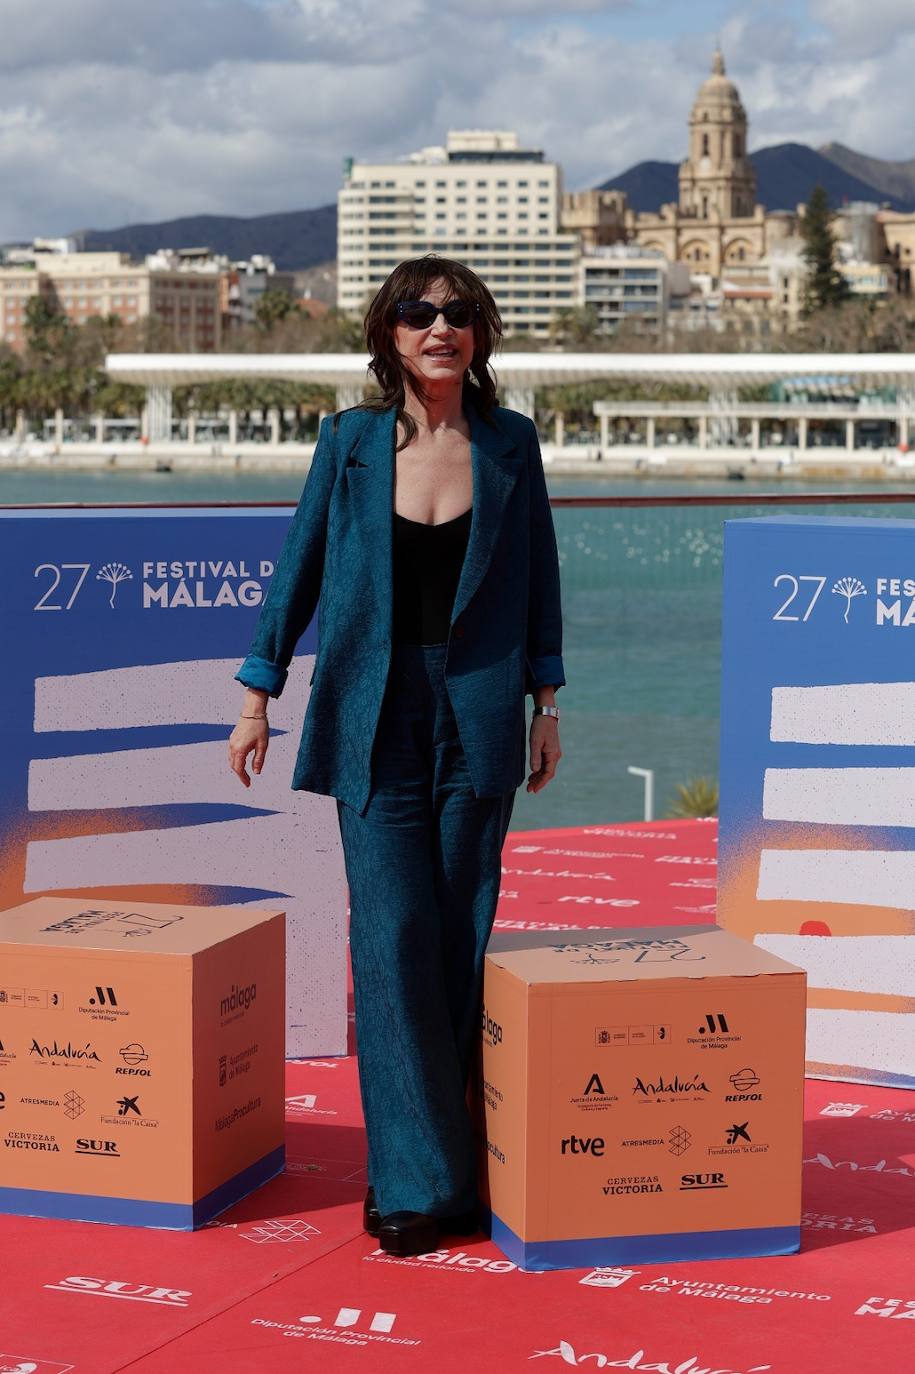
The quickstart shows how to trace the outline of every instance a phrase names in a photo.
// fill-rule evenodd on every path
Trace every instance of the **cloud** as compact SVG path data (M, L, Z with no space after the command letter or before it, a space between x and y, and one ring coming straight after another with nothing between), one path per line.
M218 7L180 1L84 0L78 6L3 0L5 41L0 60L0 184L13 189L0 202L0 241L200 213L251 215L333 202L339 188L343 156L389 161L425 145L442 143L449 128L516 128L522 143L561 163L568 189L596 184L642 159L680 160L686 153L688 112L708 70L716 34L657 27L657 37L622 39L605 20L590 22L598 0L575 0L551 13L543 0L455 0L449 7L417 0L220 0ZM856 49L853 0L829 0L831 18L812 31L747 0L720 27L727 65L751 118L751 148L792 140L818 145L833 139L875 156L911 157L915 27L891 0L870 0L875 29L893 38L887 50L862 56ZM893 120L887 120L887 92L892 92Z
M538 15L556 16L556 0L454 0L455 7L467 13L489 16L497 15L504 18ZM635 0L563 0L562 9L564 15L577 15L627 10L634 8Z
M897 44L915 38L915 10L910 0L810 0L809 8L811 17L822 26L831 37L833 52L850 59L876 56L886 52Z

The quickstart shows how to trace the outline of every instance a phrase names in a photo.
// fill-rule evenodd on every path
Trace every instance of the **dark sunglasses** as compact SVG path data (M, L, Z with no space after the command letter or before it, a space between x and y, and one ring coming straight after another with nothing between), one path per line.
M424 300L410 300L397 303L396 310L398 321L413 329L426 329L432 326L440 313L444 316L446 323L453 328L460 329L468 327L480 314L480 304L454 298L442 307Z

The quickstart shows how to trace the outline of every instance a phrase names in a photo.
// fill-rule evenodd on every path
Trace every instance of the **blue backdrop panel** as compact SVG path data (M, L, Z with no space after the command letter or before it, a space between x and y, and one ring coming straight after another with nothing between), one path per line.
M241 706L243 687L232 678L245 653L292 513L291 507L162 509L0 510L0 640L5 658L0 686L0 747L4 761L0 798L0 908L42 893L109 893L161 901L270 905L286 909L289 938L288 1050L303 1055L345 1053L344 877L333 800L291 791L290 783L316 640L314 623L302 637L283 698L271 704L271 740L265 772L246 790L228 768L226 742Z
M722 684L719 921L809 971L808 1058L811 1073L831 1077L915 1087L915 588L915 521L786 516L726 522Z

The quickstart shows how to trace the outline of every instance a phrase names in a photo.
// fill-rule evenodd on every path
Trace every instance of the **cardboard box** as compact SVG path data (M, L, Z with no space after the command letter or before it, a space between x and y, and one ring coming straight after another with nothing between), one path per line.
M485 960L482 1055L486 1150L484 1190L488 1190L493 1240L522 1269L537 1270L790 1253L799 1249L804 1068L805 972L712 925L680 927L494 934Z
M180 1229L198 1227L284 1169L284 914L275 911L43 897L0 913L0 1212Z
M725 522L722 660L718 921L733 932L808 970L810 994L806 1039L809 1075L915 1089L915 1018L912 996L912 889L915 876L915 809L912 802L912 747L915 742L915 696L911 643L915 612L915 520L782 516Z

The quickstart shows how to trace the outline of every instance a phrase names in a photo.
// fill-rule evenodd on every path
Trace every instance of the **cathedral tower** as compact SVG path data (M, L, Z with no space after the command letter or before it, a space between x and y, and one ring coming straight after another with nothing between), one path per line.
M727 219L753 216L756 196L755 172L747 154L747 117L736 87L726 76L723 55L716 49L710 75L700 88L689 119L689 155L679 169L680 211L705 221L714 216Z

